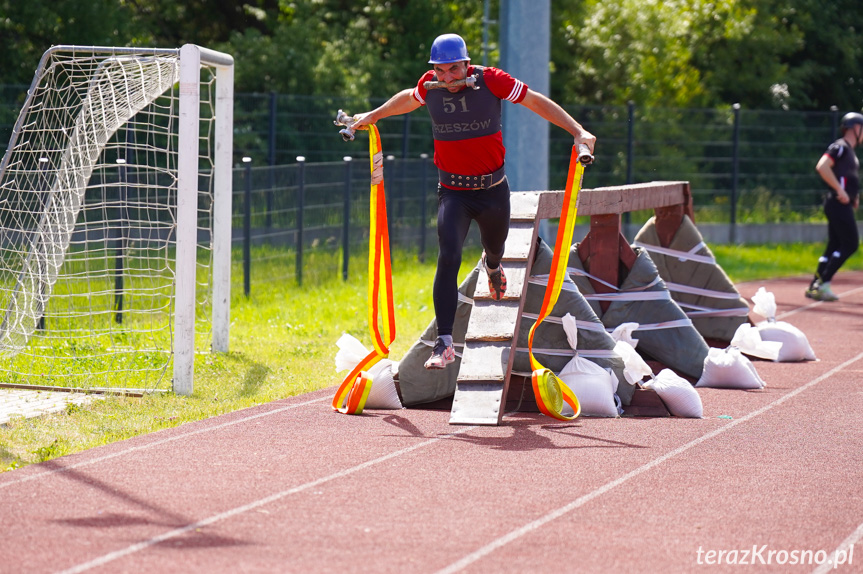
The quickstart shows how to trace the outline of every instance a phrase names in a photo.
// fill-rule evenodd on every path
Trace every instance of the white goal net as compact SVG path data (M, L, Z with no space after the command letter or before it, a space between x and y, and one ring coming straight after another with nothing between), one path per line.
M211 344L214 351L227 351L228 296L220 290L229 288L232 61L229 56L188 44L178 51L57 46L44 54L0 166L0 383L68 387L160 388L172 379L174 390L186 394L192 390L194 352ZM218 237L224 233L226 212L228 245L220 245Z

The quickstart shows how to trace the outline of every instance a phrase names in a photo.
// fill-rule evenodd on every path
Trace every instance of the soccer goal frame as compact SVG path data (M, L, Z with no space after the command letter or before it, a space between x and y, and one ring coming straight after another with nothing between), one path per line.
M233 58L229 55L189 43L178 49L157 49L79 46L55 46L44 53L0 165L0 201L3 211L3 275L11 278L12 289L3 288L0 331L0 355L13 357L25 349L31 337L43 327L45 313L86 199L91 176L108 144L126 122L133 122L136 114L160 98L159 90L170 92L177 103L166 123L176 122L176 136L169 134L171 155L159 169L168 172L171 228L173 265L169 272L173 280L168 327L173 365L172 391L186 396L193 392L196 322L196 299L199 240L199 194L203 180L208 188L209 257L208 300L210 310L211 352L229 351L233 132ZM57 54L92 55L102 68L114 66L121 77L160 59L168 63L151 74L156 80L138 90L135 78L126 85L94 81L83 99L69 105L77 110L73 125L35 95L51 89L40 84ZM208 85L209 133L201 134L201 83L203 66L214 76L215 90ZM60 131L69 144L39 147L40 131L55 132L45 141L58 142ZM201 175L201 148L205 148L212 166L206 176ZM7 206L16 201L29 211L19 219ZM37 113L47 117L42 127L34 130L31 120ZM21 244L18 253L6 252L6 243ZM156 138L143 146L159 147Z

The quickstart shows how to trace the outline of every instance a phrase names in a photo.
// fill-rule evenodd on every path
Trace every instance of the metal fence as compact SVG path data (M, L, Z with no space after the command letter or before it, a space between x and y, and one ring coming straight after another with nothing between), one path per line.
M370 175L368 157L358 161L348 156L337 162L310 163L299 161L292 165L254 167L252 160L234 171L233 218L233 237L236 259L242 258L243 290L248 294L253 283L292 281L302 284L310 268L315 268L314 258L325 255L326 275L348 279L351 254L365 253L368 244ZM436 171L429 157L401 160L388 156L384 165L388 226L392 248L410 252L423 262L429 254L436 258Z
M595 163L586 171L585 186L590 188L656 180L689 180L699 225L713 223L728 225L730 241L734 242L736 225L752 223L782 224L819 220L824 187L814 169L818 157L837 136L841 112L834 109L821 112L802 112L740 109L736 106L718 109L642 108L631 106L563 106L598 138ZM353 113L370 109L383 102L330 97L271 94L236 94L235 99L235 157L234 239L250 259L272 263L261 280L303 279L303 270L318 253L349 253L364 243L368 224L368 153L364 135L349 144L342 142L332 121L338 108ZM434 244L435 196L436 178L431 159L433 148L429 115L419 112L379 122L386 162L385 167L390 229L394 248L414 250L421 259ZM563 188L572 139L559 128L550 129L550 188ZM8 141L26 86L0 86L0 141ZM648 214L630 214L632 224L639 224Z
M639 108L631 106L563 106L598 137L597 162L590 170L588 185L592 187L655 180L690 180L696 204L709 221L744 221L767 217L777 221L808 220L817 209L823 189L813 167L826 146L838 136L837 127L840 116L839 111L803 112L741 109L732 105L724 109ZM382 102L303 96L241 94L237 98L235 147L238 154L255 158L257 164L279 165L293 163L298 155L312 162L338 161L347 153L361 158L365 150L354 144L345 146L332 130L332 120L338 108L353 112L368 110ZM386 152L400 159L418 158L422 153L433 153L429 115L420 112L380 121L379 125ZM565 181L571 138L563 131L552 127L550 138L550 187L560 189Z

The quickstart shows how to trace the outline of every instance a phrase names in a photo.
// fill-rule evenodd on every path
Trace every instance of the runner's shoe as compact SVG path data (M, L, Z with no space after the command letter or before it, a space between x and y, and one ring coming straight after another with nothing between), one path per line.
M819 286L818 289L820 296L819 300L829 302L839 301L839 298L836 294L832 292L831 287L829 283L824 283Z
M825 284L815 283L808 288L805 293L806 297L819 301L830 302L834 302L839 300L839 298L832 290L829 284Z
M446 366L455 361L455 353L452 345L447 346L440 337L437 337L432 354L428 360L424 364L425 369L431 370L444 369Z
M497 301L501 300L505 293L507 288L507 282L505 274L501 263L496 269L489 271L488 267L486 267L488 278L489 291L492 298Z
M818 290L821 284L819 279L815 278L810 284L804 294L808 298L818 300L820 295Z

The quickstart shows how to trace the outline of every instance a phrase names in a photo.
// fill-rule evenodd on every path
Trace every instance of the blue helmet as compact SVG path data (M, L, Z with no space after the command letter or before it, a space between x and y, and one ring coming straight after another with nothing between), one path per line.
M437 37L432 44L429 64L442 64L453 63L461 61L470 60L465 42L463 38L456 34L444 34Z

